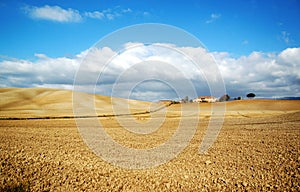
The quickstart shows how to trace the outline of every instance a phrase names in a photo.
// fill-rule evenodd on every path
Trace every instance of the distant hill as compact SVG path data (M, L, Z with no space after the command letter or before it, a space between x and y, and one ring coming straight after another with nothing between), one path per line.
M252 100L300 100L300 97L256 97ZM245 97L243 100L249 100L249 99ZM229 100L232 101L236 99L232 98Z
M276 100L300 100L300 97L278 97L280 98L276 98Z
M0 88L0 119L49 118L74 118L73 107L75 106L80 113L74 115L87 117L94 116L106 116L130 114L144 114L161 108L166 105L162 103L155 103L109 97L109 96L96 95L80 92L75 92L68 90L41 88ZM276 112L284 113L290 111L300 111L300 102L296 100L289 98L289 100L268 100L264 99L244 100L240 100L225 102L226 106L226 110L228 115L244 113L251 113L264 114ZM200 107L201 115L207 116L211 115L211 105L222 105L225 103L218 102L213 104L207 103L203 103L199 104L194 103L182 104L185 106L178 104L168 107L168 117L180 117L183 109L189 111L188 114L192 116L197 114L198 104ZM165 114L156 113L156 117L163 117Z
M69 90L54 89L44 88L0 88L0 118L7 117L46 117L73 116L73 92ZM82 109L86 108L89 112L94 111L90 107L86 106L87 103L91 103L94 105L92 106L96 111L97 115L109 115L113 114L113 110L112 106L119 106L117 109L117 113L128 113L128 105L131 112L139 112L144 111L148 109L151 103L147 102L137 101L118 98L112 98L108 96L95 95L84 93L75 92L77 100L76 107ZM85 115L95 115L95 113L91 114L82 114Z

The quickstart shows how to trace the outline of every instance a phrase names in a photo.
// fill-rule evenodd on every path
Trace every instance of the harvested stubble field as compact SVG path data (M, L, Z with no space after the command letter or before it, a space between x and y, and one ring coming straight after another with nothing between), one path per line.
M0 190L5 191L22 189L33 191L247 191L300 191L300 101L239 101L227 103L227 111L222 129L216 141L206 154L198 154L199 146L204 136L208 124L211 104L200 104L200 109L204 111L201 115L197 130L189 145L174 159L158 167L136 170L120 168L106 162L94 154L83 141L77 129L75 119L31 119L9 120L10 116L15 117L19 113L19 117L42 117L46 114L53 117L62 115L57 98L64 98L64 115L69 116L70 108L69 92L61 91L58 95L57 90L38 90L28 98L28 93L33 93L32 89L26 90L13 89L0 92L1 96L0 111L1 120L0 121ZM168 108L167 117L161 128L151 134L145 135L136 135L125 130L118 123L116 117L100 117L99 120L104 126L109 135L123 145L136 148L145 148L154 147L162 143L170 137L175 131L179 121L180 105L173 105ZM35 100L39 95L45 103L55 92L58 111ZM148 121L149 114L134 116L139 121ZM195 105L189 104L191 111ZM23 100L16 99L21 95ZM11 91L18 92L15 96ZM34 110L28 110L35 106ZM24 93L27 97L25 102Z

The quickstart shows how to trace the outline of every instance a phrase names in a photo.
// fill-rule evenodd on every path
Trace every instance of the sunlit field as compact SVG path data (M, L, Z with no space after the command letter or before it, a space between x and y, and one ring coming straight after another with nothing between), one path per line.
M68 91L48 89L0 89L1 100L0 105L0 187L1 191L17 190L44 191L173 191L229 191L233 190L244 191L285 191L299 191L300 169L300 101L278 101L246 100L227 102L224 124L217 139L207 153L199 154L199 147L204 137L212 112L210 107L221 103L211 104L207 103L199 104L177 104L167 107L165 113L159 111L155 113L141 113L149 110L151 103L118 99L119 104L129 103L132 113L140 113L133 115L118 117L112 115L112 105L110 97L97 96L95 101L98 121L102 124L106 132L117 142L127 147L141 149L153 148L166 142L175 133L181 118L200 118L196 132L188 146L174 159L160 166L138 170L121 168L105 161L92 152L84 142L76 127L76 119L72 118L72 92ZM119 123L118 118L128 121L135 120L142 123L151 120L157 121L161 118L165 118L159 129L149 134L135 134L126 130ZM187 105L183 108L191 111L200 106L200 113L198 117L191 115L184 117L180 116L183 105ZM83 94L86 99L92 95ZM82 119L96 118L87 116ZM185 128L190 128L188 123Z

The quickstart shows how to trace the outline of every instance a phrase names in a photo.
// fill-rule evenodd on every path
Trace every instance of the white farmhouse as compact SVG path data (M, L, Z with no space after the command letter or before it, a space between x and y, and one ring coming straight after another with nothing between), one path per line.
M200 96L197 98L193 99L193 102L200 103L201 102L205 102L212 103L217 101L217 98L216 98L212 96Z

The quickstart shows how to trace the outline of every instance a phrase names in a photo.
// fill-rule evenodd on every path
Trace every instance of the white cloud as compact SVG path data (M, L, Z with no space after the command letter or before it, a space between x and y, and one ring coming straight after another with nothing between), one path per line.
M286 32L287 31L282 31L281 34L281 39L287 44L291 43L290 42L290 33Z
M300 64L300 58L299 60L300 53L300 49L298 48L288 48L286 49L279 54L278 58L280 62L290 66L296 67L298 66L299 68Z
M87 55L88 61L84 61L81 67L85 71L80 71L81 75L78 76L79 86L81 82L88 83L95 83L95 79L97 79L99 74L101 74L98 81L101 85L96 89L103 93L110 93L117 94L114 96L128 97L131 90L133 90L136 83L146 81L150 79L160 80L166 83L174 84L179 86L183 89L189 86L186 84L181 84L188 80L201 80L201 74L196 74L198 70L188 59L183 57L181 53L171 51L175 48L165 44L164 46L156 44L148 46L138 43L128 43L124 45L125 49L122 53L118 54L111 52L109 53L112 58L104 57L109 51L105 54L103 54L103 50L96 49ZM151 95L159 95L162 93L158 86L154 86L158 89ZM136 92L131 96L138 95L143 95ZM142 92L146 91L150 92L144 87ZM147 98L137 98L140 99L150 99L149 97ZM184 93L188 94L187 91ZM162 98L158 96L157 98Z
M34 54L37 56L38 60L34 62L31 61L15 59L11 60L5 60L0 63L1 69L0 76L6 79L2 83L1 87L30 87L43 86L53 84L68 85L72 85L74 77L75 71L79 64L77 60L61 57L63 58L50 58L42 54Z
M113 20L116 18L132 12L132 9L128 8L124 9L119 6L111 9L107 9L103 10L80 12L77 10L69 8L70 9L64 9L58 6L52 6L46 5L41 7L31 6L27 6L23 7L23 9L30 17L34 19L47 20L65 23L68 22L80 22L85 18L89 18L102 20L104 19Z
M95 19L104 19L105 16L104 13L97 11L93 11L95 12L85 12L85 16L88 17Z
M112 9L107 9L100 11L89 12L85 12L84 15L85 16L89 18L97 19L101 20L106 19L110 20L114 20L115 18L123 16L124 14L128 14L132 12L131 8L123 9L119 6Z
M279 96L300 96L299 86L300 82L300 48L290 48L283 50L280 54L270 53L253 52L249 55L237 58L231 57L229 53L221 52L209 53L204 48L182 47L178 47L168 44L160 44L144 45L140 43L128 43L124 45L124 51L119 54L108 47L100 48L94 48L84 51L72 58L58 57L60 58L51 58L43 54L35 54L38 60L34 61L15 59L3 59L0 63L0 76L1 80L0 87L40 87L63 88L72 89L77 69L81 71L77 76L76 80L77 90L91 92L96 88L97 93L122 97L132 97L136 99L152 100L159 99L173 98L177 97L174 91L174 88L183 93L192 97L193 93L189 86L190 83L194 83L197 94L211 94L206 81L219 80L217 72L213 65L214 61L210 54L213 54L226 85L227 93L233 97L242 96L249 92L253 92L258 96L264 97ZM190 58L198 61L197 67L191 62ZM221 96L222 92L213 96ZM185 97L181 93L180 97Z
M108 13L107 15L106 13L106 17L110 20L113 20L116 16L120 16L116 14L115 15L113 14Z
M129 8L125 9L123 9L122 12L125 13L129 13L133 11Z
M35 53L34 56L41 59L47 59L48 57L44 54Z
M239 58L231 58L228 54L220 53L214 53L215 56L224 79L225 79L226 85L230 92L236 96L243 96L246 92L253 91L257 92L261 96L265 97L274 96L300 96L299 84L300 82L300 48L288 48L277 54L270 54L258 52L254 52L248 56L243 56Z
M144 11L143 14L143 16L150 16L150 13L146 11Z
M210 16L210 19L206 21L207 24L215 22L215 21L221 17L221 14L212 13Z
M28 6L24 7L25 12L31 17L35 19L49 20L59 22L80 22L82 19L82 17L78 11L73 9L64 9L58 6L52 6L46 5L42 7Z

